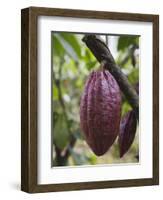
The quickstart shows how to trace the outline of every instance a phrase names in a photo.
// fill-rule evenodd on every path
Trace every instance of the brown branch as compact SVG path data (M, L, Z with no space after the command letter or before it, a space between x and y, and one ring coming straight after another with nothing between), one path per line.
M105 69L109 70L109 71L114 77L119 85L120 88L126 97L126 98L134 110L138 120L139 118L139 98L135 90L128 80L124 73L121 71L120 67L116 64L114 59L109 49L105 43L101 40L101 38L95 35L89 34L91 35L85 35L82 40L86 43L87 46L92 52L98 61L103 65Z

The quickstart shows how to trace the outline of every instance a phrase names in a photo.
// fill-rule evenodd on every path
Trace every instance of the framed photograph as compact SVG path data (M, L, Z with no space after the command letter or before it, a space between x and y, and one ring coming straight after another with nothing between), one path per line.
M159 15L126 13L50 8L29 7L21 10L21 112L21 187L23 191L31 193L89 189L155 185L159 185Z

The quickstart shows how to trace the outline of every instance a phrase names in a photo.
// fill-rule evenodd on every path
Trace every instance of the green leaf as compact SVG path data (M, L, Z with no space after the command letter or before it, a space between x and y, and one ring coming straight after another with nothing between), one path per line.
M124 116L124 114L133 109L131 107L130 104L126 101L125 101L122 106L122 116Z
M120 36L118 40L118 47L117 45L118 52L120 50L124 50L124 49L129 47L131 45L138 45L139 41L139 36Z
M88 48L85 48L85 52L83 58L85 62L85 63L92 62L96 61L97 62L94 55L92 53Z
M69 56L74 59L74 61L78 62L78 56L76 52L71 45L71 44L68 43L59 33L55 33L55 36L58 40L60 44L64 49Z
M137 68L133 68L132 72L128 75L128 79L130 83L135 84L139 79L139 69Z
M53 100L58 100L58 90L56 86L54 84L53 86Z
M69 133L68 133L66 121L63 115L59 115L57 118L56 123L54 125L54 143L56 144L59 149L64 149L64 147L68 144L69 138Z
M98 61L94 61L86 63L87 69L90 70L95 67L95 66L97 62Z
M56 36L55 33L52 37L52 42L53 52L53 56L56 55L54 56L63 57L65 52L65 51L62 45L59 40Z
M76 34L66 33L60 33L60 36L63 37L64 40L71 45L74 51L75 51L79 58L81 58L81 47L79 42L76 36L74 35Z
M93 165L97 163L97 156L96 156L93 154L92 154L88 157L89 163Z

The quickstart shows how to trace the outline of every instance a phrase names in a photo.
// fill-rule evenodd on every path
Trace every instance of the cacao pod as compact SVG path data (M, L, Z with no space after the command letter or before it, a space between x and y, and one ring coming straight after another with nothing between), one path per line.
M119 87L115 79L109 72L105 70L100 71L92 72L89 77L86 83L83 95L82 94L80 105L80 118L81 128L83 131L86 141L94 153L98 156L103 155L111 146L115 140L119 132L120 121L121 111L121 95Z
M137 125L137 121L136 116L133 110L131 111L129 111L122 119L120 125L119 141L120 157L124 157L123 156L129 149L132 144L135 137L136 129Z
M58 115L56 122L55 120L54 129L54 138L53 136L55 143L59 149L63 150L66 146L69 140L69 135L68 133L66 121L64 116L62 115Z

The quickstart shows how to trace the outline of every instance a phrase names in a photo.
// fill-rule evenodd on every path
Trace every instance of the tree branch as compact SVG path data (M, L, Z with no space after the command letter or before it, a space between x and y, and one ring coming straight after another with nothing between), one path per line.
M109 49L106 44L102 41L100 37L95 35L89 34L91 35L85 35L82 40L86 43L87 46L92 52L98 61L103 65L105 69L109 70L109 72L113 75L117 82L122 92L123 92L127 99L130 104L134 110L136 114L137 119L139 120L139 98L135 90L128 80L124 73L121 71L120 67L116 64L114 59Z

